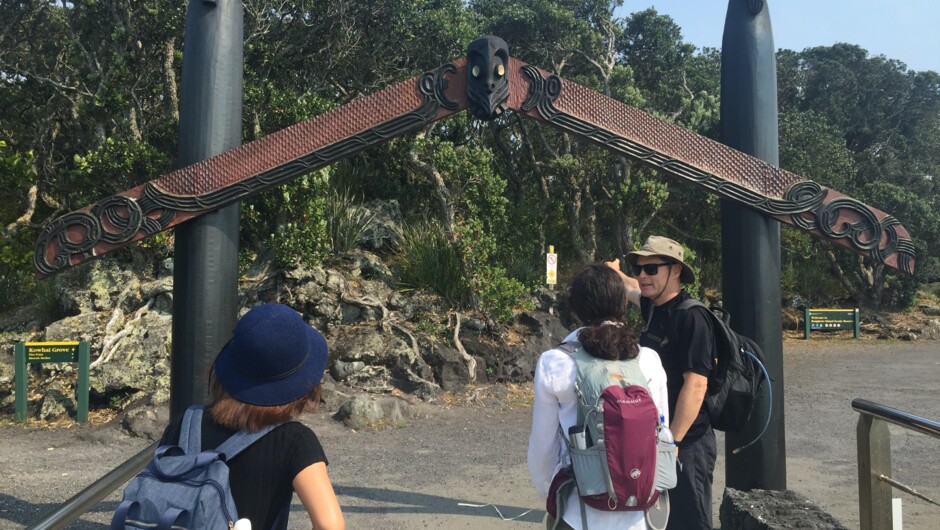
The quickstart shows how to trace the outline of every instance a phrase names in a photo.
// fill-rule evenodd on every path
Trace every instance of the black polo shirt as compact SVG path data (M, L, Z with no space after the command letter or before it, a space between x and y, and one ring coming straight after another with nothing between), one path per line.
M674 417L677 400L684 381L684 374L690 371L708 378L714 365L715 351L714 333L711 322L705 312L705 308L695 307L685 310L676 309L677 305L691 296L683 289L676 297L661 306L653 306L648 298L641 297L641 312L644 322L650 322L640 337L640 345L656 350L660 357L667 376L667 383L670 417ZM709 424L707 412L703 406L682 441L691 442L701 437L707 431Z

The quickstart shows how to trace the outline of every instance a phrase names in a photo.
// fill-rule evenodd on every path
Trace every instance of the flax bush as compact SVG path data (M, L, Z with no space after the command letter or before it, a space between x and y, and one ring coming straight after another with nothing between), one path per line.
M400 240L396 266L398 270L401 286L410 289L418 289L423 288L435 293L454 306L459 306L469 300L470 286L462 270L461 262L453 246L439 223L426 219L422 219L405 225Z
M333 252L346 252L355 248L364 231L372 224L375 218L375 214L358 204L355 197L348 187L333 188L327 198L325 209L326 222L328 234Z

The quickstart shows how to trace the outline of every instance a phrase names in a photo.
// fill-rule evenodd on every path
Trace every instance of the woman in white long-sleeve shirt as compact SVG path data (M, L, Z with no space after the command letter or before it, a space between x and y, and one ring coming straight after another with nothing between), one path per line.
M611 268L599 264L586 266L573 279L569 292L569 304L575 317L584 325L567 336L563 342L580 341L588 353L596 357L622 360L636 357L648 382L648 388L658 410L669 425L666 376L659 357L655 351L638 345L636 334L620 325L627 312L627 296L622 280ZM577 422L577 398L574 391L576 368L571 356L557 348L542 352L535 370L533 416L527 459L530 475L538 494L547 499L552 480L559 471L570 463L566 445L560 436ZM588 530L647 530L643 511L602 511L586 506ZM556 528L582 529L580 506L577 497L577 490L573 488L564 513ZM556 520L547 514L545 527L552 528Z

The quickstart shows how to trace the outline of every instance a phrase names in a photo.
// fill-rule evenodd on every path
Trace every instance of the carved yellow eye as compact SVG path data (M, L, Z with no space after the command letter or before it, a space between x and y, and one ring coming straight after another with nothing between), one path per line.
M474 78L479 77L480 72L480 68L477 64L472 67L471 73Z
M505 68L503 64L499 64L496 69L496 75L502 77L505 73Z

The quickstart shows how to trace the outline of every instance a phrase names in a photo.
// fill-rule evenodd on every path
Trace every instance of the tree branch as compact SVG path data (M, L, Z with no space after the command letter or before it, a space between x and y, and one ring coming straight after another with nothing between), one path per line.
M453 340L455 347L464 359L469 373L468 376L468 382L473 384L476 380L476 359L470 355L468 353L462 344L459 337L461 327L462 319L460 312L455 312L455 319L456 321L453 334Z
M455 213L450 193L440 172L431 164L420 159L419 155L415 149L409 150L409 159L413 167L428 178L434 186L442 216L448 236L453 237L456 231L455 224Z
M38 194L38 185L32 185L27 192L27 208L25 213L13 222L7 225L0 236L5 242L10 243L22 227L37 227L30 220L35 212Z

